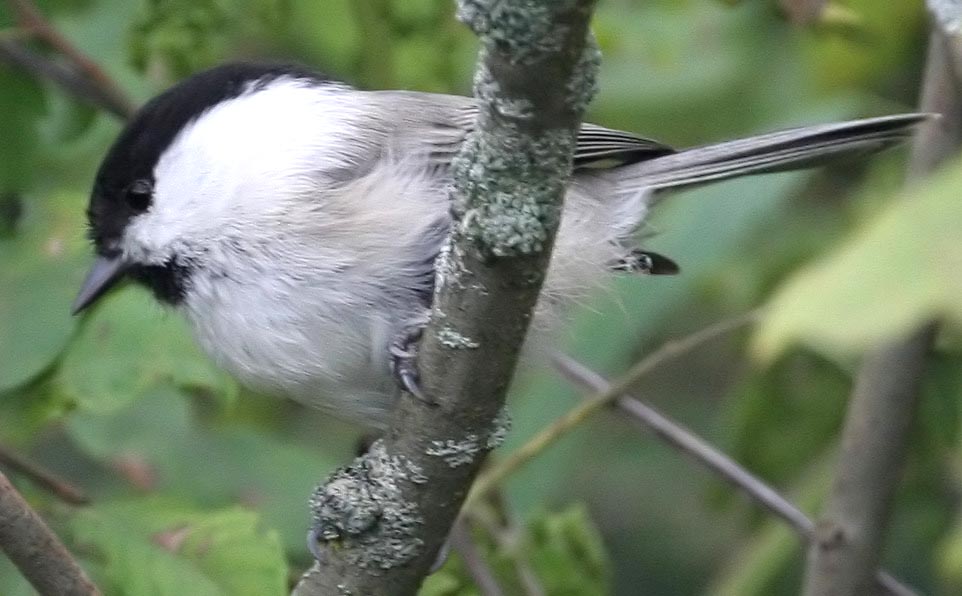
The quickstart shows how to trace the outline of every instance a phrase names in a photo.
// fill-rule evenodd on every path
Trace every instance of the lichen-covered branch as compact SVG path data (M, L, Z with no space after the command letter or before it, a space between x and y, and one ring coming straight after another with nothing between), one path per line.
M404 395L385 436L349 467L336 473L313 497L318 563L295 590L299 594L414 594L447 537L486 453L499 444L506 431L504 399L544 276L561 213L564 193L570 173L577 128L594 91L599 54L587 30L595 0L460 0L457 16L481 37L482 47L475 79L475 93L482 106L474 128L453 164L455 181L451 205L456 220L448 246L439 259L432 317L420 346L419 368L427 401Z
M92 596L100 593L59 540L10 483L4 475L0 472L0 547L35 589L43 596Z
M804 592L806 596L844 596L870 593L870 581L881 557L885 532L907 445L909 427L915 416L922 377L925 373L927 356L936 335L936 324L929 323L905 338L866 356L857 377L843 433L840 456L832 489L809 550ZM942 117L922 124L915 139L909 171L909 179L918 178L933 170L948 157L957 152L962 138L962 100L958 64L962 53L955 52L940 20L936 18L931 37L921 102L921 111L940 113ZM955 22L962 25L962 3L955 1Z

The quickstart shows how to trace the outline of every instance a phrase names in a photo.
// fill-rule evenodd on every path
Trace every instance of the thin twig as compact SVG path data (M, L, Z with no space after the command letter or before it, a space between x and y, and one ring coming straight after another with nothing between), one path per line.
M461 518L477 525L494 541L498 552L510 558L513 564L525 596L545 596L546 592L539 578L528 561L522 548L525 530L518 521L516 513L512 511L499 493L496 499L490 499L471 509L465 509Z
M452 548L459 554L475 584L482 596L504 596L506 592L501 588L493 571L487 563L475 544L465 521L460 519L452 528L449 540Z
M0 472L0 547L35 589L43 596L88 596L100 593L65 547L20 495L4 475Z
M667 444L703 465L736 488L742 490L753 500L784 521L807 543L814 537L815 525L806 514L780 493L725 454L684 426L633 396L622 394L612 405L628 414L645 429L653 432ZM560 371L572 382L593 392L607 392L612 386L605 378L568 356L557 356L555 360ZM881 569L876 575L876 584L895 596L911 596L917 593Z
M39 486L47 490L66 503L73 505L84 505L89 503L89 498L80 488L61 478L52 472L32 462L5 446L0 445L0 464L30 479Z
M480 476L467 500L466 507L470 507L490 491L501 484L505 479L529 462L566 434L618 398L640 379L667 362L711 340L738 329L757 320L761 315L761 310L754 310L741 316L723 321L676 340L669 341L657 350L636 364L607 390L601 392L575 407L533 437L529 441L502 460L496 463Z
M103 91L69 66L55 62L29 48L19 40L4 36L0 40L0 60L23 70L36 79L50 81L81 101L97 108L103 109L121 118L127 118L126 106L116 104L111 97L104 95Z
M51 23L31 0L7 0L10 9L16 16L18 26L65 57L74 68L94 91L87 90L77 95L87 100L98 98L98 105L125 119L131 117L136 111L136 105L106 72L97 63L78 48ZM48 66L30 71L36 75L45 75L69 91L74 92L83 87L77 84L64 85L65 77L63 73L54 75L57 71ZM4 53L10 57L9 41Z
M787 499L746 469L685 427L666 416L653 407L633 397L620 395L612 405L631 415L632 419L639 422L670 446L693 458L736 487L744 491L801 534L810 534L815 526L805 514ZM595 392L606 392L610 386L604 378L569 356L559 354L555 359L555 364L565 378L577 385Z

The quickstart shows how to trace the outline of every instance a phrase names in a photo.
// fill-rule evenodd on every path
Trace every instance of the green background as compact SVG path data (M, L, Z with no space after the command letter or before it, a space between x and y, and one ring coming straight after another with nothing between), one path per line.
M92 504L68 507L15 473L11 478L61 535L108 594L281 594L310 560L304 544L311 487L350 458L361 431L286 401L248 393L215 368L193 345L181 320L134 287L114 295L85 319L70 319L69 304L90 259L83 213L93 172L121 122L0 63L0 441L87 490ZM683 421L815 514L826 492L853 372L863 351L923 320L940 316L946 323L932 362L884 556L889 570L926 593L962 594L962 543L960 439L962 280L962 166L954 163L933 183L901 192L906 149L813 171L740 180L675 195L657 206L645 245L678 261L683 274L672 278L623 278L572 314L561 338L567 351L612 377L667 339L770 302L773 316L757 330L734 333L661 367L638 385L637 394ZM601 2L593 27L604 53L600 91L590 120L683 147L798 124L911 110L916 105L927 36L923 5L914 0L849 0L832 5L850 17L799 28L788 21L775 0L608 0ZM619 416L604 413L568 435L509 481L506 494L521 535L512 547L479 530L476 535L509 593L522 593L519 567L529 567L549 594L778 594L798 591L804 550L795 536L724 483ZM477 40L455 20L453 2L423 0L48 0L39 4L68 38L102 65L139 104L186 74L229 59L264 57L298 59L362 87L469 93ZM510 399L514 425L506 453L579 401L578 394L545 366L522 371ZM425 594L476 594L456 556L426 584ZM0 559L0 594L30 593L11 565ZM0 35L12 34L13 18L0 7Z

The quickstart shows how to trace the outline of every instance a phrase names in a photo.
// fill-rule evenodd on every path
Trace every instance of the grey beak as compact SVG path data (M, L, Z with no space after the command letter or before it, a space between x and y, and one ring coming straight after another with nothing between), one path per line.
M121 257L110 258L101 256L96 259L71 307L71 314L76 315L91 305L119 281L122 279L127 270L127 265Z

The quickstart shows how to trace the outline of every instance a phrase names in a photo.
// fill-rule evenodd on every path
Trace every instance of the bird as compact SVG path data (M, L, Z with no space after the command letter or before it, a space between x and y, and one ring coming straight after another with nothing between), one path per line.
M241 62L220 65L190 76L146 103L123 128L96 171L86 215L96 259L72 307L75 314L87 309L125 278L148 288L158 300L184 316L198 344L218 364L251 389L287 397L372 429L384 428L403 388L418 393L417 379L410 366L410 344L431 306L436 262L454 222L451 213L452 160L473 128L480 105L471 97L410 91L362 90L297 64ZM679 269L674 260L641 247L639 233L651 207L666 191L742 176L810 167L850 155L871 153L906 140L927 114L907 113L797 128L679 150L642 136L589 123L580 126L559 231L531 327L550 330L561 324L566 307L620 273L673 274Z

